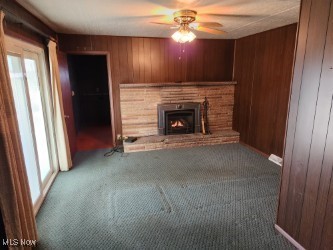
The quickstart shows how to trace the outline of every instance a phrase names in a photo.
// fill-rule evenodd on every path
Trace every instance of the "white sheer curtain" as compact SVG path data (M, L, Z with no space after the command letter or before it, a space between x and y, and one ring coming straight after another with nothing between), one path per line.
M72 163L69 144L66 125L65 123L64 116L62 97L59 68L58 63L56 47L56 43L53 41L49 41L48 45L49 53L50 74L51 78L52 101L53 103L53 118L55 133L56 140L59 165L61 171L67 171L72 167Z

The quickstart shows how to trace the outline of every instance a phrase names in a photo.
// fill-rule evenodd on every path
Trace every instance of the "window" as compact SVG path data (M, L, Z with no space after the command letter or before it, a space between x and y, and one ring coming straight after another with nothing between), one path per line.
M31 197L36 214L42 202L51 183L54 179L58 171L55 153L55 146L53 134L52 118L49 86L46 74L46 69L44 53L43 49L17 40L12 38L6 37L6 44L8 52L7 57L12 90L13 94L21 141L25 164L31 193Z

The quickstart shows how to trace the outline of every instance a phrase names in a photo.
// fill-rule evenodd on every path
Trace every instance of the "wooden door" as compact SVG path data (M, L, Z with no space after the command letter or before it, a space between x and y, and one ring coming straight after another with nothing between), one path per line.
M67 59L67 55L65 53L58 51L58 60L60 75L60 79L62 91L63 103L64 112L66 124L68 135L70 147L71 154L72 158L73 158L77 150L76 143L76 133L74 117L73 111L72 96L72 91L70 83L68 67Z

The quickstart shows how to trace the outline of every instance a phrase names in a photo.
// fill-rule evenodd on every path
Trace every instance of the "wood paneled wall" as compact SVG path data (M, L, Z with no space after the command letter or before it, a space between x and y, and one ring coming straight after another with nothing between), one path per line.
M302 2L293 80L292 87L292 93L290 101L283 171L277 221L278 226L292 237L306 249L333 249L333 136L333 31L333 0L304 0Z
M170 39L158 38L145 38L123 37L79 35L75 35L59 34L59 41L60 50L69 53L83 51L109 51L111 55L111 71L112 85L115 128L116 134L121 134L120 98L119 93L119 83L142 83L200 81L229 81L232 79L233 65L234 40L202 40L198 39L189 44L183 45L176 43Z
M266 154L275 154L282 157L283 151L288 104L293 62L295 43L297 24L291 25L257 34L236 40L235 52L234 75L234 79L238 84L236 85L233 129L240 132L240 140L245 143L261 151Z

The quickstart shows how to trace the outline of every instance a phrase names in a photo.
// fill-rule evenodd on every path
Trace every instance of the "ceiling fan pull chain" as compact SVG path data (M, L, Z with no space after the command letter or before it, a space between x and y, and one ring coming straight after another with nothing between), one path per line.
M179 43L180 52L179 50L180 54L179 52L179 60L183 59L182 58L182 53L185 53L186 49L186 43ZM183 45L183 49L182 47Z
M182 50L181 46L182 48L182 43L179 43L179 49L180 47L179 54L179 60L181 60L182 56L181 58L182 54Z

